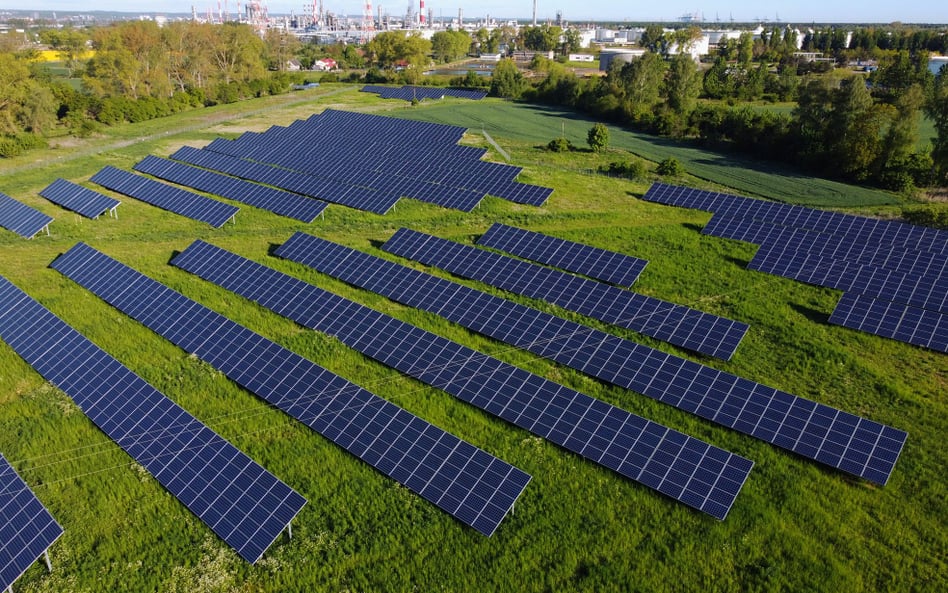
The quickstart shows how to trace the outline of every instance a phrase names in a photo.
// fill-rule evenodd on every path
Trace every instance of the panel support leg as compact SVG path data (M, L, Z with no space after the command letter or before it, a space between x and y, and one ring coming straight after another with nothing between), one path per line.
M292 522L289 522L287 526L288 539L291 540L292 540Z
M52 567L50 558L48 550L47 550L45 551L44 552L44 559L49 573L53 572L52 571Z

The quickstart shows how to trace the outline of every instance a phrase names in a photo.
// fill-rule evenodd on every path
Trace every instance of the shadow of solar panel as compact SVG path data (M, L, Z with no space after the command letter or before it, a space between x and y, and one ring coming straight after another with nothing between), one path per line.
M20 202L0 192L0 226L25 238L30 239L45 228L52 222L53 218Z
M885 485L908 436L905 432L681 358L385 260L299 232L277 250L278 255L409 306L429 311L467 328L550 359L610 383L623 387L838 469Z
M63 534L63 530L5 458L0 454L0 591L7 591L12 585Z
M56 180L38 193L38 194L54 203L88 218L94 219L120 205L119 201L115 199L60 178Z
M841 298L829 319L830 323L942 352L948 352L948 315L937 311L927 310L900 303L891 302L870 296L847 292Z
M596 319L636 331L693 351L725 359L731 358L748 328L745 324L551 269L407 229L402 227L383 247L384 251L438 267L460 276L477 280L522 295L543 300Z
M383 215L393 206L398 199L390 196L381 196L370 190L350 185L346 185L292 171L245 160L210 151L184 146L171 155L172 159L200 167L225 173L239 178L264 184L334 203Z
M621 286L629 286L633 284L649 262L631 256L498 223L494 223L485 234L478 239L477 244L507 252L520 257Z
M206 243L197 241L174 259L172 264L253 300L308 327L334 336L349 346L373 358L589 459L720 519L724 519L751 468L750 461L557 384L409 324L383 314Z
M209 198L136 175L108 165L91 177L91 181L109 189L145 202L160 208L191 219L207 223L216 228L220 227L235 216L239 208Z
M93 422L250 564L256 562L306 503L305 499L131 371L6 280L0 277L0 336L41 375L65 392ZM89 248L80 243L77 247L80 252Z
M232 380L257 395L471 527L488 536L495 531L531 478L516 468L375 395L97 251L81 243L55 261L53 267L136 320L223 372Z
M149 155L132 167L137 171L151 175L175 183L244 203L311 224L329 204L294 193L279 190L210 171L193 167L169 160Z

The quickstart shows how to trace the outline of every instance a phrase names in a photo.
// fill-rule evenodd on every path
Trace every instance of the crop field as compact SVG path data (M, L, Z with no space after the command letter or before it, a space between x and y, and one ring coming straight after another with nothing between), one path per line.
M688 173L701 179L749 196L762 197L789 203L818 207L838 208L895 204L897 199L890 194L875 189L859 187L803 175L798 171L770 162L752 160L735 153L727 154L705 150L692 144L629 131L610 125L610 146L656 162L672 157L680 161ZM467 127L473 130L485 130L491 135L501 135L542 146L557 136L566 136L575 147L586 148L586 133L593 122L582 115L555 108L492 102L473 102L465 105L443 104L420 110L407 110L397 114L399 116Z
M50 232L29 241L0 230L0 273L307 498L309 502L293 523L293 538L282 535L255 566L248 565L6 345L0 342L0 449L65 529L64 537L51 547L52 574L38 561L14 586L15 592L172 592L645 591L936 591L948 589L948 504L945 497L948 357L826 323L840 293L744 269L755 247L699 234L710 214L639 201L648 186L592 173L598 166L628 154L663 156L666 144L612 129L612 152L552 154L537 148L564 130L576 145L584 144L588 121L492 100L472 104L458 100L413 108L355 91L355 87L324 85L316 90L125 127L101 138L0 163L0 190L54 217ZM473 282L461 282L905 430L909 440L887 486L878 487L639 395L612 386L269 254L299 230L393 260L378 247L402 226L470 244L496 220L650 260L634 290L748 323L752 327L730 363L701 357L648 338ZM147 154L166 156L182 145L202 146L215 137L291 123L328 107L377 112L471 127L463 142L487 148L482 126L524 171L519 180L555 188L547 204L537 209L489 197L471 214L406 199L381 217L332 204L323 217L308 225L243 205L234 222L218 230L122 196L117 218L83 219L40 198L36 193L59 176L82 184L105 164L127 169ZM755 467L726 520L718 521L368 359L335 340L307 329L168 264L170 257L200 238L755 461ZM80 240L533 475L515 509L490 539L480 535L52 270L47 265ZM809 204L842 195L839 205L865 204L872 213L893 199L884 193L742 167L697 150L683 183L709 187L704 171L721 171L711 185L751 194L750 186L809 197Z

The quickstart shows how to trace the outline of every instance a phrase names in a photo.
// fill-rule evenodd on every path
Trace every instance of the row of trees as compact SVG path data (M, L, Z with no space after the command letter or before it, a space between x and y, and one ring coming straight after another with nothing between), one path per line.
M786 162L790 160L822 175L899 190L948 182L948 75L896 77L886 70L901 68L902 60L897 59L881 69L880 78L902 81L874 95L862 75L844 76L797 77L789 72L777 75L760 66L729 65L722 60L702 74L691 59L680 55L667 60L652 52L624 65L616 64L602 79L580 79L556 62L544 61L533 65L546 76L531 88L505 69L496 74L492 91L501 96L520 96L529 100L570 106L603 118L654 133L698 140ZM795 97L799 104L791 114L750 107L733 107L717 102L701 102L700 98L720 96L735 89L747 99L767 89ZM919 116L923 110L935 123L938 136L931 151L917 149Z

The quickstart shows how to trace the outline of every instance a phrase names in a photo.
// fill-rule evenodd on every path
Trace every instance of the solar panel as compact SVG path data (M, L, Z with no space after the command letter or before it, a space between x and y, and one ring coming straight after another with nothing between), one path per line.
M5 458L0 454L0 591L7 591L18 578L63 534L63 530Z
M514 293L543 300L602 321L624 327L693 351L725 359L731 358L748 328L745 324L604 284L411 230L403 227L382 247L385 251L444 269L460 276L478 280Z
M243 179L287 190L317 199L379 214L386 214L394 205L399 198L383 195L368 189L315 178L305 174L249 161L206 150L184 146L171 155L172 159L193 165L225 173Z
M185 217L207 223L216 228L220 227L235 216L239 208L190 192L109 166L107 166L91 177L91 181L107 188Z
M948 314L915 307L855 293L844 293L829 320L831 323L942 352L948 352Z
M198 241L174 258L172 264L253 300L308 327L337 337L350 347L580 455L720 519L724 519L751 468L750 461L527 372L506 363L206 243Z
M252 392L476 530L488 536L495 531L531 478L528 474L350 382L97 251L81 243L55 261L53 267L141 323L221 371L232 380Z
M53 218L18 201L0 192L0 226L25 238L30 239L45 228L48 235L48 224L52 222Z
M132 167L137 171L151 175L175 183L244 203L310 224L321 214L328 204L324 202L302 196L298 194L279 190L225 175L149 155Z
M38 193L38 194L54 203L88 218L94 219L106 212L113 211L121 203L115 199L60 178L56 180Z
M861 246L872 246L886 244L899 244L907 248L936 251L948 254L948 232L899 222L826 211L800 206L778 203L658 183L654 183L644 196L644 200L665 204L710 211L722 217L746 221L750 223L765 223L791 230L832 236L836 235L848 237L847 243Z
M620 286L630 286L636 281L648 262L631 256L498 223L494 223L487 232L478 239L477 244L507 252L520 257Z
M0 278L0 336L41 375L66 393L93 422L248 562L255 563L306 503L305 499L131 371L5 279Z
M378 94L384 99L398 99L408 101L416 100L420 101L432 99L441 99L447 96L476 100L484 99L487 95L487 91L445 88L436 87L404 86L397 88L374 85L366 85L359 89L363 92Z
M602 332L594 329L303 233L297 233L275 253L359 287L379 293L403 304L435 313L467 328L550 359L607 382L623 387L838 469L881 484L886 484L908 435L891 427Z

